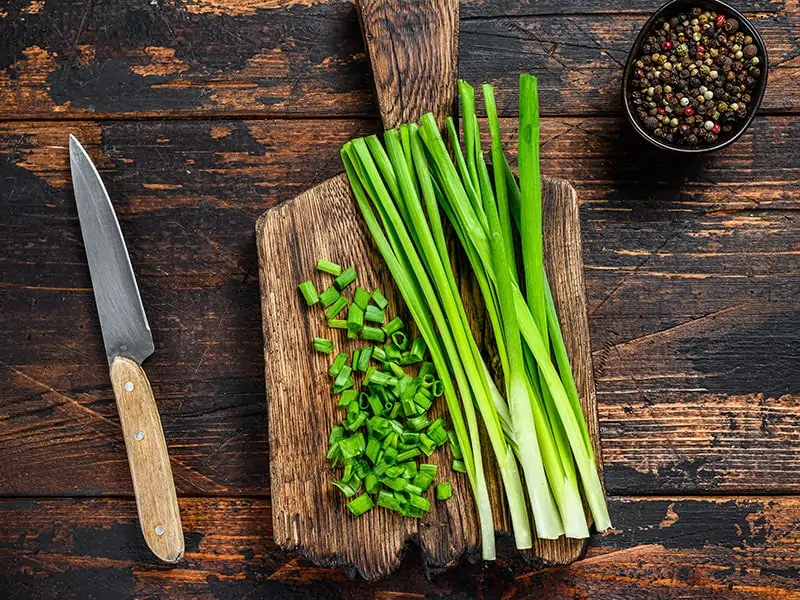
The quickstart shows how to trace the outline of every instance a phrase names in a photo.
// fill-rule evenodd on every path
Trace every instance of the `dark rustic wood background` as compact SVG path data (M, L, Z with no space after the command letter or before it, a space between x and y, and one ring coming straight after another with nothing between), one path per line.
M260 213L339 172L338 148L345 140L380 128L355 9L347 0L11 0L0 4L0 457L0 596L11 598L371 598L472 597L777 599L800 598L800 240L798 190L800 167L800 2L793 0L735 2L754 20L767 41L771 62L770 84L761 112L746 135L729 149L700 159L666 157L641 143L620 116L619 80L630 42L660 0L469 0L461 6L460 73L472 82L496 82L503 116L515 116L517 75L523 69L541 76L544 170L574 183L581 202L586 277L606 476L614 530L593 537L587 557L569 568L538 571L509 550L493 565L465 564L427 583L413 549L398 574L375 585L349 581L341 571L315 568L272 544L268 455L254 223ZM187 538L186 560L176 568L156 565L142 542L69 179L67 134L73 132L96 159L118 212L158 347L147 363L169 444ZM513 140L513 119L504 128Z

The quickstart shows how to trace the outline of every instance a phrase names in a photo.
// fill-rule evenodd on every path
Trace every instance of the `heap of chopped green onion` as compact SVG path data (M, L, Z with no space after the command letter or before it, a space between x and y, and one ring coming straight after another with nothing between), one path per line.
M481 141L473 87L459 81L463 130L461 138L451 117L446 120L449 151L432 114L423 115L420 125L411 123L385 132L382 142L377 136L351 140L340 151L354 196L368 228L420 332L435 365L453 425L452 433L461 457L454 461L453 469L465 471L473 488L481 528L484 558L494 558L494 535L476 415L480 415L502 477L517 546L523 549L532 546L529 506L538 537L589 537L581 496L582 489L598 531L610 528L604 493L544 269L537 82L534 76L520 76L519 186L504 155L492 85L483 86L491 143L491 167L487 163ZM501 392L478 349L459 294L439 210L446 214L472 267L492 325L503 375ZM386 328L382 332L398 346L409 342ZM323 306L336 306L336 299L324 298L320 295ZM521 270L514 251L521 247ZM448 494L443 486L436 497Z
M311 280L302 283L297 287L310 307L321 300L330 328L346 329L348 339L360 338L371 343L353 351L352 355L342 352L336 354L328 369L334 396L338 396L337 406L344 411L344 419L330 431L327 456L333 468L342 467L341 478L332 483L349 500L347 506L353 515L360 516L377 506L398 512L403 516L420 518L432 507L425 495L436 479L437 466L420 461L449 442L454 459L453 471L464 471L462 454L455 431L447 430L443 416L432 420L427 414L435 399L444 393L443 383L436 378L436 367L426 359L427 346L423 338L409 339L405 324L399 316L386 322L387 299L378 288L371 292L356 286L351 303L342 292L358 278L353 267L345 268L322 258L317 264L318 270L335 276L333 284L319 295ZM313 341L313 349L324 354L333 354L333 340L316 336ZM446 500L452 495L451 484L444 482L436 485L434 495L437 500ZM355 387L357 374L364 374L359 388ZM406 372L408 366L414 366L416 375ZM346 310L347 319L335 318Z

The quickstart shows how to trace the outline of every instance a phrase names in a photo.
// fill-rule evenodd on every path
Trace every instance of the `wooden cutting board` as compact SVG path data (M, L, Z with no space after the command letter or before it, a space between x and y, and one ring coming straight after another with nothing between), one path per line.
M257 224L269 436L274 541L288 550L297 550L319 565L343 567L368 579L378 579L397 569L410 541L419 544L429 573L454 565L462 556L480 557L479 532L467 476L451 472L449 450L437 450L429 460L439 465L439 481L453 482L453 499L432 503L432 511L418 521L378 508L357 519L349 514L342 494L329 483L337 478L326 459L328 431L343 418L331 395L327 369L331 358L313 351L311 345L314 336L333 338L336 351L350 352L364 342L346 340L345 332L329 330L320 307L307 308L296 288L298 283L310 278L320 290L330 284L330 277L314 270L318 257L356 268L362 288L381 287L390 301L388 315L399 314L411 322L394 301L400 297L363 222L342 174L263 214ZM413 120L428 110L441 117L451 112L455 95L458 1L438 2L362 0L357 3L376 82L376 89L383 122L387 128ZM544 178L543 191L546 264L583 407L600 466L601 458L587 319L577 197L567 181ZM453 247L462 293L479 342L490 328L466 259ZM539 540L525 558L539 558L546 564L567 564L583 555L587 541L562 539L553 541ZM492 464L487 470L498 532L510 531L501 487ZM486 443L484 455L491 462L491 451ZM433 410L443 411L443 402ZM487 345L491 357L491 339Z

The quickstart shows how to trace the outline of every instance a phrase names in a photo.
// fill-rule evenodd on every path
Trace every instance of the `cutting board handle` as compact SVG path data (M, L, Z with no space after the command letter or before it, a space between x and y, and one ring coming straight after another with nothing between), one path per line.
M459 0L356 0L367 50L372 68L379 107L384 126L387 130L403 123L418 120L423 113L432 112L441 126L446 115L451 115L456 95L459 18Z

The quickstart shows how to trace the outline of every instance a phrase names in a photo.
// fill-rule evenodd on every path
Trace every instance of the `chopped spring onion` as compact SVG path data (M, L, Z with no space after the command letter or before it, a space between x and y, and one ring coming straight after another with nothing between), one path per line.
M402 331L397 331L391 334L392 340L399 350L401 351L405 350L408 346L408 340L406 334Z
M361 335L362 339L375 342L383 342L385 338L385 334L382 329L370 326L364 326L361 330Z
M452 485L448 482L444 482L436 485L435 494L436 500L445 500L451 498L452 494Z
M376 306L382 310L386 309L388 305L388 301L383 294L379 288L375 288L371 295L372 299Z
M356 370L366 372L368 368L370 359L372 355L373 351L373 346L367 346L361 350L358 361L356 366Z
M331 354L333 350L333 342L330 340L325 338L315 337L313 341L313 345L315 350L322 353L327 354Z
M364 312L364 317L366 321L368 321L383 324L385 320L385 314L384 310L374 305L368 305Z
M416 378L407 374L401 365L423 362L427 347L423 339L417 337L411 345L412 351L402 351L409 343L402 320L394 318L390 329L393 340L384 347L372 345L354 349L351 364L347 353L339 353L330 366L329 373L334 380L333 393L340 394L337 404L346 414L343 420L331 431L327 456L333 468L342 463L343 476L332 484L347 498L356 498L347 503L351 512L358 517L377 505L397 511L404 516L418 518L430 510L430 501L421 496L432 486L436 472L435 465L423 464L418 467L416 460L423 454L428 456L448 439L441 416L432 422L425 413L431 408L433 394L428 390L436 384L434 364L423 363ZM373 322L384 323L387 303L379 291L375 295L376 305L368 304L372 296L361 287L357 287L347 311L347 320L329 318L327 323L334 328L348 328L348 337L353 337L362 328L367 312ZM335 299L326 312L341 311L347 299L334 291L328 294ZM332 353L334 343L326 338L316 337L313 345L320 351ZM367 326L366 338L374 337L376 343L382 343L386 336L382 328ZM354 389L353 371L365 372L361 389ZM369 364L373 356L383 365L379 368ZM387 360L387 352L393 360Z
M401 330L404 326L403 320L399 317L395 317L388 323L382 328L387 336L390 336L394 333Z
M348 509L356 516L360 516L374 507L374 503L371 497L367 494L362 494L362 495L351 501L347 504Z
M339 352L329 368L328 373L331 377L337 377L343 368L347 363L349 356L345 353Z
M301 283L298 287L305 300L306 304L309 306L316 304L320 299L318 294L314 285L311 281L306 281Z
M348 338L351 339L355 339L358 333L364 325L364 311L354 303L348 307L348 316L347 320Z
M348 267L340 273L334 280L334 286L340 291L344 289L352 283L357 279L357 273L353 267Z
M341 296L339 292L334 286L330 286L320 293L319 297L323 307L327 307L331 305L338 300Z
M339 276L342 272L342 267L339 265L330 261L323 259L319 259L316 266L318 270L335 276Z
M342 408L348 407L350 403L357 400L358 394L357 390L345 390L341 395L338 402L338 406Z
M354 304L358 306L362 310L366 310L370 299L370 293L364 289L359 286L356 289L353 296L353 300Z
M409 354L418 362L423 360L427 347L423 338L415 338L413 342L409 351Z
M343 296L340 296L326 309L325 314L328 319L333 319L346 307L348 303L347 298Z

